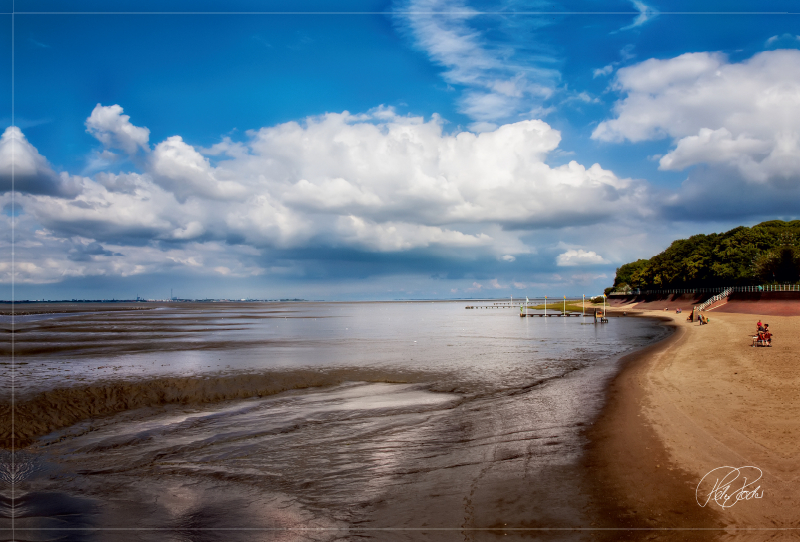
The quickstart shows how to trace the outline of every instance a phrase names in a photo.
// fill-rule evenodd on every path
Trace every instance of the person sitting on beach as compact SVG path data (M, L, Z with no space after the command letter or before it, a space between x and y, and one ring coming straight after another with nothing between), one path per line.
M769 328L768 324L764 324L763 337L763 345L766 346L771 346L771 340L772 334L769 330Z

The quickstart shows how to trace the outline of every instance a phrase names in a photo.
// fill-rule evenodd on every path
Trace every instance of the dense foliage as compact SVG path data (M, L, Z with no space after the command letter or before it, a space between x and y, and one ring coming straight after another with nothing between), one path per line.
M655 289L711 287L781 283L796 283L800 278L800 220L788 222L776 220L761 223L752 227L738 227L725 233L693 236L688 239L676 240L663 252L647 260L641 259L624 265L617 269L613 290L619 290L632 288Z

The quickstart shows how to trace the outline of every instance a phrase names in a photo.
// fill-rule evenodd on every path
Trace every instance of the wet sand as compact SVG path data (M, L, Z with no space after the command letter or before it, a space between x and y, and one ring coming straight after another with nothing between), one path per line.
M603 531L588 530L604 525L582 463L586 430L602 407L607 381L617 373L619 357L666 334L643 319L620 319L605 327L573 319L520 319L514 314L476 314L459 306L387 304L307 307L309 317L265 318L257 306L229 327L229 318L243 309L216 308L216 316L168 310L29 319L16 338L26 348L18 376L46 374L17 397L18 425L31 431L16 435L32 444L15 456L22 471L11 473L30 528L46 527L53 517L81 511L84 523L94 528L147 527L165 529L224 528L236 522L246 526L331 526L342 531L321 533L321 539L430 540L489 540L499 536L559 540L591 540ZM142 336L155 326L162 332L148 347L154 352L182 333L186 353L164 352L145 357L139 350ZM41 355L33 347L46 343L70 346L69 356ZM390 390L411 402L385 406ZM205 343L228 341L231 347L210 352ZM137 540L162 540L161 534L137 532ZM98 341L84 331L86 325L97 326ZM312 318L324 309L337 318ZM114 354L97 353L97 342ZM228 541L251 538L227 533Z
M668 319L676 329L674 336L629 357L623 370L610 385L608 403L589 435L592 442L586 462L594 474L594 494L604 500L606 525L650 530L615 533L612 538L642 539L657 532L657 537L677 540L734 539L760 540L798 537L800 495L797 481L800 471L796 445L800 434L800 380L796 368L800 339L797 334L798 317L764 316L775 336L772 348L751 347L757 315L709 312L710 324L703 326L685 321L687 315L643 310L639 314ZM763 497L744 500L724 510L712 501L703 508L697 502L696 488L705 475L713 469L725 466L737 467L756 466L764 475L752 488L760 486ZM699 500L705 501L712 486L702 486ZM742 484L735 483L729 493L733 493Z

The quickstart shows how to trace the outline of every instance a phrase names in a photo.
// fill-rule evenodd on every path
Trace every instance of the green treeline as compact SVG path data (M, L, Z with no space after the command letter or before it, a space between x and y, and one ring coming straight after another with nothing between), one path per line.
M711 287L746 285L797 283L800 279L800 220L788 222L775 220L761 223L750 228L741 226L724 233L692 236L688 239L674 241L665 251L649 259L642 259L623 265L617 269L614 286L608 290L626 290L630 288L655 289Z

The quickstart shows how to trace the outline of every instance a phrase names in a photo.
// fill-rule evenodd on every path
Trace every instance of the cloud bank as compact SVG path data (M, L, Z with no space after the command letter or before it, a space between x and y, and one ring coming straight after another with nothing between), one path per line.
M612 116L598 125L591 136L599 145L662 140L668 148L657 164L661 170L687 172L680 187L655 189L643 180L623 178L599 164L555 163L562 134L543 120L521 120L479 130L446 132L443 119L399 115L391 108L380 107L364 113L329 113L246 132L238 141L225 137L206 149L177 134L156 142L117 105L97 105L86 120L87 131L97 139L98 171L88 176L58 172L17 127L8 127L0 140L0 206L4 208L2 247L11 246L11 224L15 227L16 270L0 262L0 281L37 284L64 281L71 277L125 277L162 273L228 277L367 277L378 267L384 273L409 271L437 280L445 278L521 289L570 280L588 283L603 275L597 267L627 261L653 250L655 238L667 243L677 236L674 220L695 221L685 230L696 233L698 221L742 221L745 217L796 216L800 203L800 52L776 49L734 64L718 53L691 53L668 59L652 59L617 70L611 88L620 94ZM487 70L477 53L475 72L467 69L471 36L458 32L441 54L453 54L453 77L482 86ZM537 283L530 270L547 269L552 275ZM110 163L130 165L130 171L107 170ZM16 207L10 208L13 170Z
M661 170L681 170L700 164L723 166L738 172L744 180L756 184L797 182L800 168L800 51L796 50L764 51L740 63L731 63L720 53L689 53L667 60L652 59L618 71L614 88L627 96L615 106L616 118L601 122L591 135L595 139L612 142L630 141L634 142L664 138L672 138L675 147L659 160Z
M17 201L24 211L19 223L39 224L29 241L62 258L59 273L116 273L121 275L148 272L159 250L172 264L249 275L267 272L255 263L257 254L274 249L333 249L385 253L419 250L479 255L507 262L536 250L520 240L526 231L575 223L575 215L585 225L609 218L613 203L635 207L647 196L643 184L619 177L597 164L587 167L575 161L554 168L545 163L547 156L559 146L560 133L541 120L528 120L502 126L490 132L445 134L441 119L400 116L390 109L378 108L365 114L333 113L247 132L244 142L225 139L208 149L192 146L176 134L150 147L148 129L134 125L119 105L97 106L85 124L108 152L141 153L142 171L122 173L100 172L91 177L53 174L49 164L15 127L7 130L8 137L24 142L27 170L50 180L47 191L35 183L17 185ZM32 262L23 280L55 280L58 267ZM223 266L215 259L221 247L240 247L231 250L249 261Z

